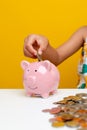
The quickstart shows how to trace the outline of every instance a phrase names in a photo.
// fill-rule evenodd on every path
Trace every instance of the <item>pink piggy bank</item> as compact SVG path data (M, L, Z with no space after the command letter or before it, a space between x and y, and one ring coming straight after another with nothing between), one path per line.
M24 87L26 91L27 95L31 96L33 95L40 96L44 98L47 98L50 94L54 94L57 90L59 82L60 77L59 72L56 66L49 61L47 60L45 60L43 61L30 63L26 61L22 61L21 63L21 67L22 67L24 71L23 80Z

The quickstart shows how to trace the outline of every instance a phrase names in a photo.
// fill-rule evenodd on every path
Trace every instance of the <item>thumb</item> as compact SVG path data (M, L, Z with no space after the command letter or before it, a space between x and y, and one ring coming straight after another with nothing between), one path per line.
M47 49L47 45L41 44L40 45L40 46L38 50L38 54L41 55L42 55L43 51L45 51Z
M38 54L41 55L42 55L42 54L45 49L45 48L44 44L41 44L38 50Z
M38 54L41 55L42 55L42 50L41 46L38 50Z

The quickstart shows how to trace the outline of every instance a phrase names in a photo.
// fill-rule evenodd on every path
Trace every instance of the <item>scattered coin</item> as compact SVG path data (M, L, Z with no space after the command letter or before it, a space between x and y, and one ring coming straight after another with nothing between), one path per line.
M79 130L87 130L87 128L78 128L80 129L76 129Z
M66 125L66 126L74 128L72 127L78 127L79 125L79 123L75 121L69 121L65 123Z
M84 120L81 124L81 125L83 128L87 128L87 122L84 122Z
M52 118L49 120L52 124L53 127L59 127L63 126L62 127L66 125L68 127L72 127L73 129L73 127L77 128L78 126L78 129L76 130L87 130L87 93L77 93L77 94L73 96L73 95L66 97L65 96L62 100L54 102L53 104L57 105L59 106L50 109L46 109L42 111L45 112L49 112L49 113L54 115L54 118Z
M45 109L43 110L41 111L43 112L50 112L50 109Z
M49 121L52 122L57 121L55 117L54 118L50 118Z
M70 121L74 118L73 115L72 115L68 113L64 113L63 115L62 113L62 117L63 121Z
M50 109L50 113L52 114L56 114L60 112L61 110L61 108L59 107L54 108Z
M76 94L76 96L83 97L87 97L87 93L78 93L80 94Z
M63 127L64 126L64 122L60 122L54 121L52 124L53 127Z

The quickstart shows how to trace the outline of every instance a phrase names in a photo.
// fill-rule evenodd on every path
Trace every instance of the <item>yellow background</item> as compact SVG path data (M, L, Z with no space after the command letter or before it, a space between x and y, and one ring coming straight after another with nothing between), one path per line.
M53 47L57 47L60 45L69 38L76 29L87 24L87 0L4 0L0 1L0 88L23 88L22 80L22 76L23 72L20 66L20 62L25 59L26 60L31 61L35 61L35 60L28 58L26 58L23 54L23 52L24 38L28 35L32 33L40 34L44 35L49 38L50 43ZM75 88L77 81L77 68L78 60L80 55L80 51L76 53L61 64L59 66L60 76L61 74L60 88Z

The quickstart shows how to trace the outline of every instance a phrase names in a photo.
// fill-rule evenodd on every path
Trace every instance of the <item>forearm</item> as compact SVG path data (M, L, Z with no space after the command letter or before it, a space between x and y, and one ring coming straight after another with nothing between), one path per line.
M53 48L52 46L48 45L47 49L43 52L42 57L43 60L49 60L50 61L57 66L58 64L58 60L57 59L59 58L58 54L57 49Z
M87 36L87 27L83 27L79 29L68 39L70 40L67 41L59 47L56 49L55 49L49 45L49 46L45 52L44 52L42 56L44 60L45 59L48 59L49 60L57 66L58 65L73 54L80 49L83 44L84 43Z
M87 36L87 27L83 27L79 29L74 33L73 34L69 39L68 41L67 41L59 47L57 48L58 58L58 64L59 64L72 55L80 49L83 45L83 43L84 43Z

